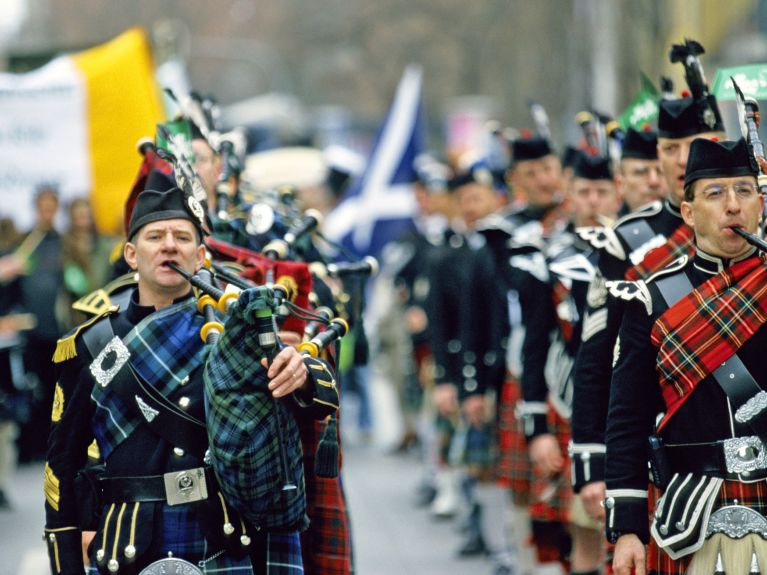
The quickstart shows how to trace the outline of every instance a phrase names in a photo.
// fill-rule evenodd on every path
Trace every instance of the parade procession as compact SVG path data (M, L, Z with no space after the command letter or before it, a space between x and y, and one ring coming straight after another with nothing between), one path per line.
M0 575L252 574L257 575L767 575L767 351L767 166L760 107L767 96L767 8L758 0L579 0L381 3L221 1L106 3L96 0L8 0L0 29Z

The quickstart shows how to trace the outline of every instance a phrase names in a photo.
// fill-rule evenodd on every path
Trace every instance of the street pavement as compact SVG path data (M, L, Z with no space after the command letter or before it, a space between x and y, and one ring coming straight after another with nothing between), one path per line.
M379 448L369 445L353 445L345 446L343 478L350 507L358 575L454 575L490 573L490 564L482 559L456 560L453 553L461 541L454 522L433 521L426 510L414 508L412 500L419 477L417 460L412 454L396 456L386 454ZM7 493L13 504L13 511L0 511L0 575L44 575L48 573L47 559L41 538L43 524L42 465L20 467Z
M371 387L371 399L376 408L373 428L369 436L363 436L352 426L342 427L344 463L342 474L350 511L357 575L490 575L493 567L487 558L457 559L455 553L462 539L456 521L437 521L430 516L427 510L415 507L413 500L418 483L422 475L422 468L416 452L393 455L390 448L402 429L396 415L396 402L388 385L374 378ZM44 575L48 573L48 565L44 546L41 540L44 521L42 486L42 464L19 467L7 492L13 506L12 511L0 511L0 575ZM343 407L347 422L353 422L357 406L352 402Z

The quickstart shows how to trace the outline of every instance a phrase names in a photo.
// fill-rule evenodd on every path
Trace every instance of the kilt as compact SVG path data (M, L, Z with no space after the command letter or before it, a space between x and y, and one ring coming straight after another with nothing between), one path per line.
M301 548L303 557L304 571L307 575L348 575L352 573L351 545L347 508L340 478L322 478L314 475L314 466L316 450L326 424L320 421L302 421L299 425L299 430L302 441L306 483L307 511L310 521L308 529L301 534ZM339 469L341 456L339 450Z
M498 485L511 489L512 499L516 505L525 506L530 502L530 490L532 478L532 470L528 454L527 443L521 428L521 422L517 419L515 411L517 402L521 399L521 388L518 380L509 373L501 388L497 406L498 438L498 452L496 476Z
M549 430L556 436L565 461L563 471L555 477L549 478L544 478L533 471L533 478L531 483L529 513L533 521L569 523L569 510L572 503L573 494L570 477L570 463L568 455L568 444L571 438L571 431L569 423L549 404L548 417Z
M767 515L767 481L762 480L754 483L744 483L733 481L724 481L713 507L712 511L725 506L737 504L749 507L757 511L763 515ZM648 560L647 565L649 575L684 575L694 555L694 553L673 561L663 550L659 549L652 537L648 549ZM660 494L656 491L654 498L656 502Z

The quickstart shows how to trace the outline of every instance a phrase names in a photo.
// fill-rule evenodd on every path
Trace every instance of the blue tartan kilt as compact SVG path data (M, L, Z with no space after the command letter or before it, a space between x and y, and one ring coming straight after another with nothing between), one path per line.
M209 545L203 532L199 516L187 505L173 506L163 505L162 514L162 533L157 555L150 561L154 561L167 557L169 553L178 558L186 560L200 567L203 573L232 573L238 575L258 574L271 575L303 575L304 571L301 552L300 537L298 531L287 533L252 533L253 546L258 545L257 539L265 536L264 556L260 563L265 567L254 570L250 557L237 558L228 553ZM85 573L98 575L95 559L92 555L91 565Z

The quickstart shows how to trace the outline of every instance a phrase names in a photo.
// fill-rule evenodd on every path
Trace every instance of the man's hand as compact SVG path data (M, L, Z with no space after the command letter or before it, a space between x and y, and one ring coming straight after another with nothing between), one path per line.
M270 380L268 386L275 398L282 397L294 392L303 387L307 380L306 368L302 356L292 347L287 347L282 349L268 368L267 376ZM266 358L261 360L262 366L267 367Z
M597 520L605 520L605 511L602 502L605 497L605 491L606 487L604 481L586 483L581 489L579 494L586 511L591 517Z
M443 383L434 387L433 396L434 402L437 410L442 416L449 417L454 416L458 411L457 389L454 385L447 383Z
M477 394L468 396L462 403L462 408L468 423L474 427L480 427L485 424L487 412L485 397Z
M556 438L553 434L547 433L535 437L530 443L528 448L530 458L536 469L546 477L550 477L562 471L564 466L564 458L558 442Z
M635 534L626 534L618 538L614 551L613 564L614 575L646 575L646 554L645 547L640 540Z

